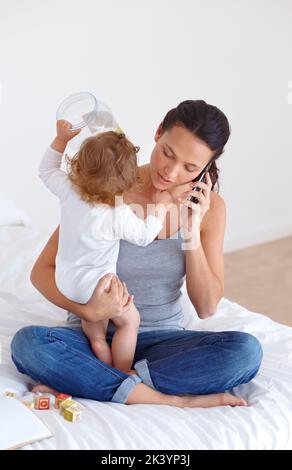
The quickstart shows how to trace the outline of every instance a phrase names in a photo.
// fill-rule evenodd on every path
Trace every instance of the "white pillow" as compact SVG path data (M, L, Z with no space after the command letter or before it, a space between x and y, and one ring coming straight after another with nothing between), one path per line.
M30 217L21 210L9 197L2 193L0 193L0 226L19 225L30 225L31 221Z

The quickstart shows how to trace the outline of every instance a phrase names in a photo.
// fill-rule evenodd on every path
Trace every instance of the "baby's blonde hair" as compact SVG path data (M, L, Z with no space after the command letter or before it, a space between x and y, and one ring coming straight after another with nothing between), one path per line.
M68 176L82 199L86 202L94 204L103 203L115 207L115 196L120 196L131 188L137 179L138 174L137 159L137 154L139 147L134 146L127 138L124 134L111 131L107 131L96 135L85 140L82 144L79 151L71 159L66 157Z

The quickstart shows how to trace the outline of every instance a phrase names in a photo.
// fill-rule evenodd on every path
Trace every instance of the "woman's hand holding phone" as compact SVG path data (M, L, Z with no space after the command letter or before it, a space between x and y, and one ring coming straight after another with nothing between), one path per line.
M200 216L200 221L202 220L205 214L209 208L210 202L210 194L212 187L212 182L210 176L207 171L204 176L206 182L202 181L194 181L186 183L182 185L177 186L169 190L171 194L174 201L179 202L185 206L189 208L195 213Z
M189 244L190 249L199 246L200 242L200 228L203 218L210 206L210 195L212 187L212 182L208 171L205 175L206 181L199 181L188 183L189 189L177 198L182 206L181 213L182 223L185 239Z
M189 208L196 214L200 217L200 222L201 222L205 214L208 210L210 205L210 195L212 187L212 182L209 174L207 171L206 175L206 184L202 181L197 181L199 182L192 183L192 189L179 198L180 203ZM195 198L198 202L194 202L191 198ZM194 188L199 188L200 190L196 189Z

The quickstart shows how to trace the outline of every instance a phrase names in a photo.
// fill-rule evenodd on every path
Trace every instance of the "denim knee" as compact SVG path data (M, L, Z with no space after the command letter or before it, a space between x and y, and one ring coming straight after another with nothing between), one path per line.
M260 367L262 360L263 356L263 352L262 347L258 339L254 336L248 333L241 332L237 332L237 348L238 362L241 369L245 371L246 382L250 381L257 373Z
M17 331L12 340L11 345L11 356L13 361L17 368L20 372L25 373L25 364L28 360L28 356L33 356L34 352L34 344L37 336L36 333L38 329L41 330L45 327L31 326L27 326Z
M36 327L32 326L27 326L17 331L12 340L11 345L11 351L13 355L18 355L22 352L24 344L26 345L34 335L33 329Z

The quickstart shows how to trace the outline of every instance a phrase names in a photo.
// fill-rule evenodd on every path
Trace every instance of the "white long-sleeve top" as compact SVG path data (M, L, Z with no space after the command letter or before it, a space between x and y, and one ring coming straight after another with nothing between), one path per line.
M61 206L61 214L59 240L56 262L56 283L59 290L69 299L81 303L86 303L90 298L100 278L107 273L116 273L116 266L119 250L119 240L122 239L141 246L145 246L152 242L162 229L162 220L150 214L144 221L136 216L129 206L123 203L115 208L105 204L98 204L94 205L84 202L77 193L66 172L61 170L62 154L49 147L42 160L39 169L39 176L49 190L59 198Z

